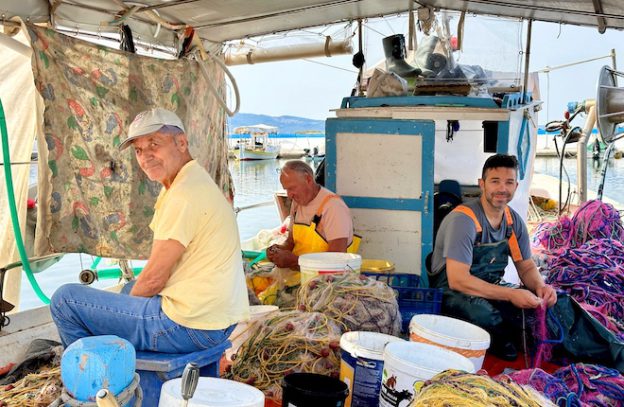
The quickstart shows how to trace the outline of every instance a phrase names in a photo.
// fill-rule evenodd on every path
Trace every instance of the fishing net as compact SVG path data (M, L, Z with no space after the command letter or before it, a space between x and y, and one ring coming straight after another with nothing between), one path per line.
M56 367L51 365L43 368L36 373L29 374L17 382L0 387L0 405L4 407L38 407L50 405L61 396L63 387L60 372L60 367L57 363Z
M578 247L593 239L613 239L622 241L624 237L624 229L619 212L610 204L597 200L592 200L584 203L571 218L564 216L555 222L546 222L538 225L532 239L533 246L552 254L560 254L564 249Z
M540 369L527 369L496 377L500 381L512 382L522 385L529 385L558 405L573 407L599 406L603 407L620 406L624 405L624 377L616 370L597 365L587 364L572 364L558 370L551 375Z
M341 331L337 324L321 313L290 311L276 313L264 320L256 322L250 337L241 347L233 359L233 363L223 377L249 384L263 391L269 399L281 400L281 388L280 383L283 377L291 373L299 372L316 373L329 376L338 377L340 367L339 344Z
M456 370L446 370L424 383L420 390L415 396L409 407L491 407L495 406L552 407L557 406L528 386L524 387L512 382L498 382L487 376L467 373Z
M302 285L298 293L297 301L299 310L311 312L321 312L339 324L344 332L351 331L365 331L378 332L398 336L401 330L401 317L396 297L394 291L384 283L355 273L345 273L338 275L328 275L316 277Z
M266 305L277 305L281 310L295 309L296 305L297 291L300 286L300 272L284 268L274 267L271 262L246 271L247 287L252 290L260 303Z

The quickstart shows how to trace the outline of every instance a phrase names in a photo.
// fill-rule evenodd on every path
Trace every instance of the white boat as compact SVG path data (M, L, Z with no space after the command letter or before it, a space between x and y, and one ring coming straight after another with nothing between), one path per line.
M418 274L423 270L425 256L431 251L434 195L441 180L449 178L457 179L463 187L474 190L478 172L477 164L490 152L513 153L520 156L522 165L522 182L514 203L518 212L526 214L535 148L536 115L541 104L523 93L508 92L502 106L491 96L473 98L462 96L411 96L396 98L346 98L335 117L327 120L327 185L342 195L353 210L356 228L365 235L362 247L368 257L392 259L399 269ZM399 0L368 0L340 2L325 0L291 1L277 2L270 0L232 0L225 2L199 2L154 0L146 7L133 3L127 7L116 1L85 0L70 2L58 2L51 8L47 0L24 0L3 5L3 24L15 15L34 23L52 23L51 28L73 34L77 32L94 39L118 35L118 25L103 25L101 21L125 20L137 37L150 47L177 54L178 33L186 24L196 27L196 33L206 48L221 58L220 50L226 41L315 26L407 12L414 6L437 8L445 7L476 14L493 15L624 30L624 4L617 2L604 3L601 11L594 10L595 0L581 0L561 6L561 1L547 0L532 1L530 7L524 2L422 0L416 3ZM0 366L14 360L27 344L27 339L37 337L57 337L46 306L38 309L11 315L11 323L0 330ZM268 133L265 127L263 148L256 154L256 138L249 149L242 144L238 151L240 160L276 158L278 152L268 149ZM455 137L456 143L447 143L447 121L460 119L467 123ZM11 39L0 33L0 47L13 47L19 51L29 46L14 44ZM328 40L313 55L328 55ZM9 258L0 258L0 265L12 263L16 258L13 252ZM312 50L303 55L294 49L290 57L312 57ZM497 124L484 132L484 122ZM223 139L224 119L220 131L216 136ZM4 106L11 106L12 100L3 100ZM278 58L288 58L288 52Z
M277 127L260 124L255 125L238 127L234 129L234 134L247 136L244 138L240 137L235 146L230 152L237 160L257 160L276 159L280 151L280 146L276 144L270 139L270 135L275 135L278 131Z

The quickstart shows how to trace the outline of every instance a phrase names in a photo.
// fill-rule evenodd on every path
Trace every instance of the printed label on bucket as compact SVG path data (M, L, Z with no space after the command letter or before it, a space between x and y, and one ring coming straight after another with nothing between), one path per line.
M383 366L383 362L365 358L358 358L354 357L348 352L342 350L342 360L340 372L340 379L348 385L350 390L345 405L353 407L376 407L379 402L379 396L381 389L381 382Z
M405 407L409 405L413 399L417 389L421 387L424 381L417 381L410 383L404 378L400 378L393 372L389 373L387 369L383 369L382 383L379 400L379 407Z

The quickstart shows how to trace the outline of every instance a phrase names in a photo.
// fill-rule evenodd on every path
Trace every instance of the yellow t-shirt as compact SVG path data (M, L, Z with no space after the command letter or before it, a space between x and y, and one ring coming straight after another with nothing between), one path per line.
M211 330L224 329L237 322L249 319L249 304L242 262L239 235L234 212L222 193L209 175L198 163L193 160L186 164L177 175L169 189L162 189L155 206L155 213L150 226L154 233L154 240L176 240L187 248L173 270L170 277L161 293L163 311L173 321L188 328Z

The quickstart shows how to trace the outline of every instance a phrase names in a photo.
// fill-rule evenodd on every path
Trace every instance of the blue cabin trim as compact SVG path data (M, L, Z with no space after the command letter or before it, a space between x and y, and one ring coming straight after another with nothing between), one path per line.
M425 258L433 250L433 209L434 175L435 123L430 120L364 119L338 118L331 118L326 120L326 151L325 186L332 191L336 191L337 168L337 134L341 133L386 135L412 137L420 137L422 141L422 150L421 175L422 195L419 199L389 198L366 196L342 196L346 204L351 208L416 211L421 213L421 268L420 273L426 273L425 264ZM377 105L380 98L370 98L377 99ZM409 177L409 173L404 176Z
M341 109L350 108L359 108L388 106L416 106L420 105L431 106L466 107L493 108L500 108L494 100L490 98L469 97L461 96L414 96L392 97L375 97L371 98L363 97L344 97L341 104Z

